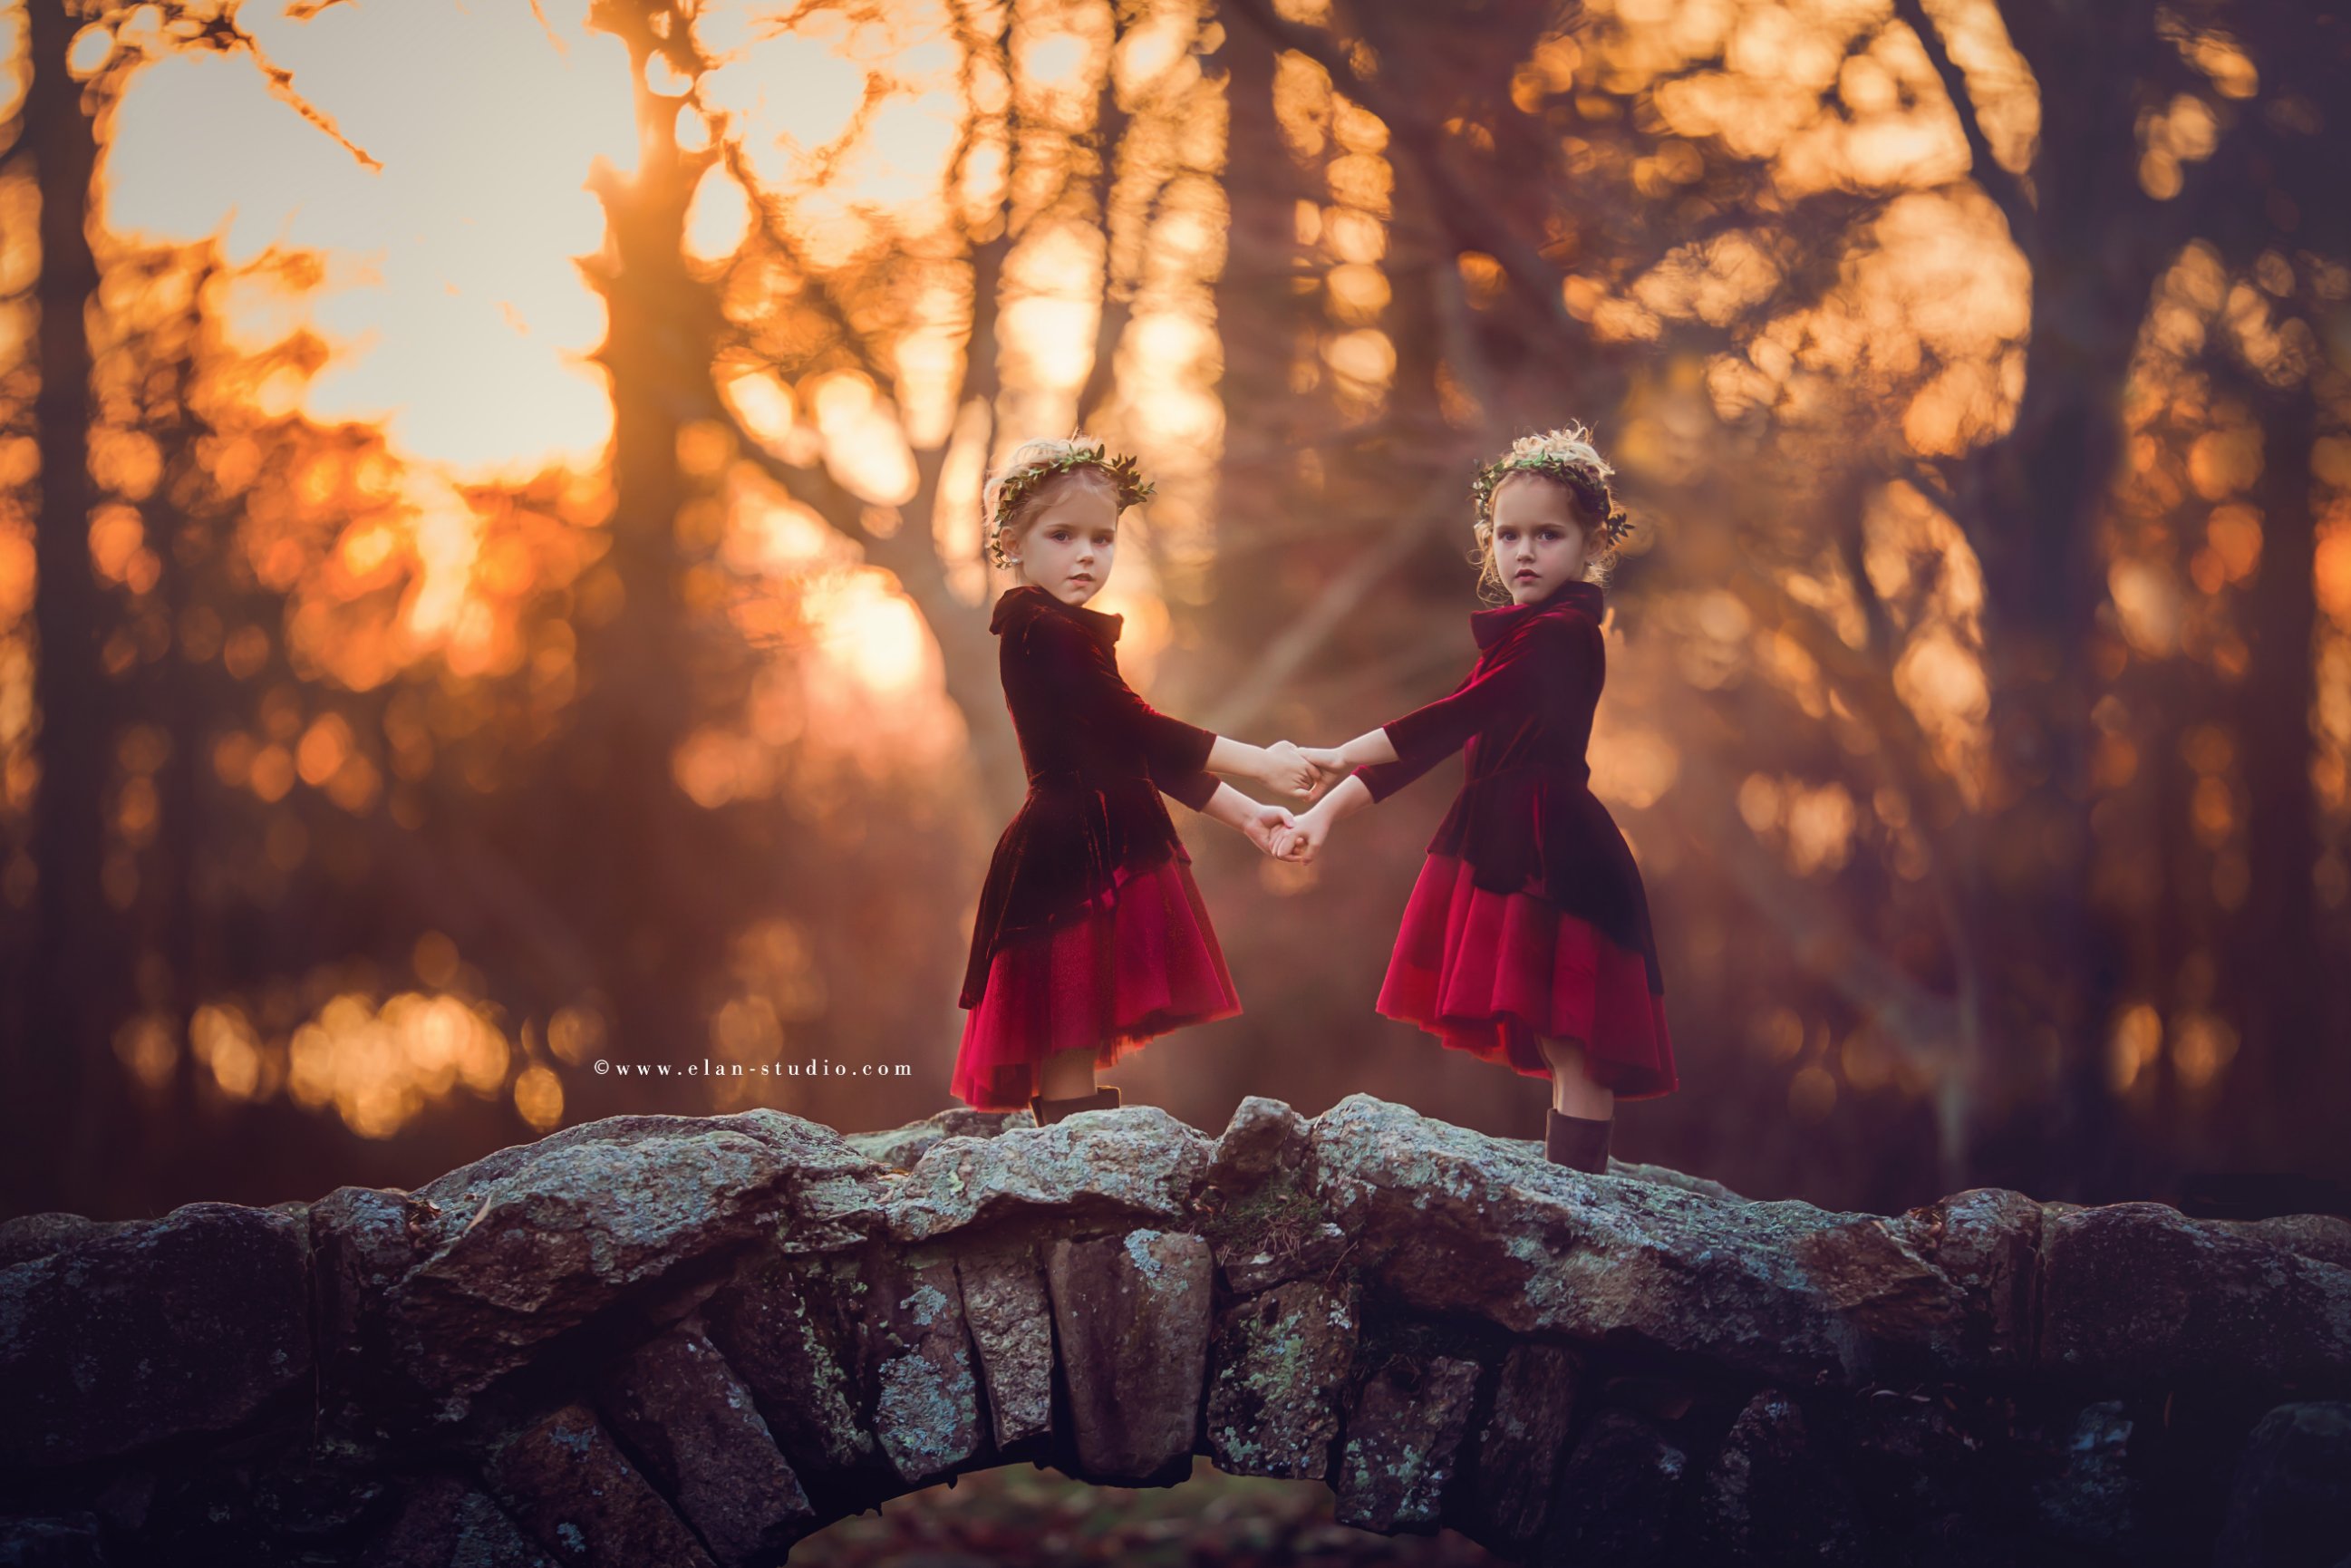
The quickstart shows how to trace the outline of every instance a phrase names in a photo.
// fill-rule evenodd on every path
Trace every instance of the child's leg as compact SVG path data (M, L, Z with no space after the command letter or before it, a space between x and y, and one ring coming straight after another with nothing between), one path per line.
M1081 1047L1051 1053L1040 1068L1037 1097L1047 1100L1072 1099L1095 1092L1095 1047Z
M1604 1120L1613 1117L1614 1091L1593 1082L1589 1073L1583 1044L1576 1040L1544 1038L1539 1042L1552 1069L1553 1085L1552 1108L1560 1113L1594 1120Z
M1096 1051L1092 1048L1079 1048L1050 1054L1040 1070L1039 1090L1029 1105L1039 1127L1048 1126L1071 1114L1091 1110L1119 1110L1121 1095L1116 1088L1096 1088L1094 1082Z
M1546 1158L1591 1174L1606 1175L1608 1168L1610 1135L1613 1128L1614 1092L1591 1080L1583 1045L1575 1041L1543 1037L1539 1042L1553 1071L1553 1104L1546 1119Z

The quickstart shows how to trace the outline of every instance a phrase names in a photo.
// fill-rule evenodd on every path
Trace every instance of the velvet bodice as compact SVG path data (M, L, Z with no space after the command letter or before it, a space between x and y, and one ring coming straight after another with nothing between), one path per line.
M1662 989L1641 881L1623 836L1589 787L1588 745L1605 673L1605 645L1599 626L1604 598L1597 584L1573 580L1539 603L1482 610L1470 616L1479 656L1456 690L1384 726L1397 759L1355 770L1375 800L1384 800L1466 746L1466 780L1428 846L1430 853L1456 855L1471 865L1477 885L1502 894L1529 892L1591 922L1625 947L1643 954L1656 988Z
M1123 680L1114 660L1122 617L1063 603L1042 588L1024 584L999 598L989 625L999 640L999 670L1029 785L1028 795L998 843L983 889L962 1000L967 1008L978 1001L994 951L1003 942L1044 930L1104 905L1124 878L1172 858L1189 858L1159 796L1163 790L1196 810L1206 807L1219 783L1204 767L1217 736L1155 710Z

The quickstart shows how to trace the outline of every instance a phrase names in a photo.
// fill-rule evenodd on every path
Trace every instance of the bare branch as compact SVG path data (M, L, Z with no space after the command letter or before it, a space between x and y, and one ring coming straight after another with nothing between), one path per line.
M1865 523L1867 485L1857 477L1850 481L1855 490L1846 504L1834 508L1838 524L1833 530L1840 561L1853 585L1853 592L1863 612L1868 633L1864 652L1890 656L1898 633L1889 609L1867 572Z
M857 324L830 278L812 266L778 209L778 202L759 186L738 138L726 138L718 144L726 166L749 202L760 235L808 286L811 301L866 373L879 385L892 383L887 350Z
M1014 783L1019 773L1017 742L997 685L997 663L982 608L965 603L952 590L929 521L946 454L946 445L917 454L919 517L902 516L898 528L883 535L865 522L866 504L836 478L822 461L802 469L768 452L721 401L720 410L735 429L744 453L778 488L817 511L829 524L859 544L868 562L890 572L919 612L940 649L946 694L966 720L970 758L988 809L1008 817L1017 800Z
M559 55L568 55L568 47L547 16L542 0L530 0L531 12ZM323 0L323 3L337 3L337 0Z
M1879 658L1850 648L1818 612L1794 599L1767 575L1740 567L1726 584L1763 622L1775 624L1810 654L1850 708L1876 734L1879 757L1890 778L1909 800L1922 831L1932 829L1935 838L1924 873L1958 981L1951 1019L1960 1061L1977 1062L1982 1052L1980 964L1953 868L1964 869L1973 856L1973 820L1953 780L1934 759L1931 745ZM1858 477L1848 486L1843 529L1848 568L1856 577L1855 593L1876 610L1873 621L1882 658L1893 654L1892 630L1859 558L1860 512L1868 485ZM1962 1154L1947 1141L1960 1136L1950 1123L1964 1109L1951 1098L1968 1092L1956 1078L1941 1086L1946 1167Z
M1299 668L1318 651L1385 576L1410 557L1425 537L1455 514L1446 504L1458 488L1458 476L1448 471L1402 510L1385 536L1353 556L1344 569L1330 580L1316 601L1269 643L1257 662L1229 690L1203 726L1223 734L1250 725Z
M232 12L202 17L200 30L184 41L186 45L211 48L225 53L242 51L250 55L266 80L271 94L341 146L366 168L381 172L383 163L342 134L332 118L315 107L295 89L292 71L271 61L256 39L237 26ZM174 15L187 15L175 9Z
M1317 712L1349 710L1366 701L1385 709L1399 689L1409 690L1448 671L1458 679L1466 644L1443 637L1408 638L1390 653L1315 677L1301 677L1288 688L1294 700Z
M993 234L970 246L972 304L966 340L964 381L956 394L959 406L976 399L986 402L991 429L981 437L983 463L989 452L998 391L996 331L1004 263L1016 235L1009 205L1012 172L1008 169L1006 194ZM965 53L958 80L965 105L963 138L954 160L951 193L959 198L967 183L968 163L976 141L976 59L983 47L1001 58L1007 45L1004 27L986 37L977 31L963 0L951 0L950 12L955 34ZM1017 157L1016 93L1008 99L1003 120L1008 159Z
M757 37L770 38L792 33L812 17L823 14L838 14L853 25L872 25L886 22L889 16L888 8L877 0L795 0L789 9L778 15L763 18Z
M2036 218L2031 197L2023 182L1997 160L1982 128L1964 71L1950 57L1940 31L1926 11L1922 0L1893 0L1896 14L1916 36L1940 80L1958 119L1970 153L1972 174L1978 186L2001 208L2022 248L2030 249L2029 232Z
M1685 767L1669 799L1677 807L1698 806L1697 821L1683 820L1683 831L1695 847L1716 859L1766 928L1783 942L1791 956L1862 1014L1904 1059L1932 1076L1937 1107L1938 1164L1946 1191L1965 1186L1967 1129L1983 1048L1974 1006L1964 999L1958 1004L1920 986L1847 925L1830 901L1792 876L1746 826L1727 787L1702 763Z
M1692 841L1720 864L1768 928L1784 941L1792 957L1878 1025L1899 1051L1917 1065L1940 1071L1952 1061L1964 1034L1955 1002L1923 987L1847 925L1830 900L1794 876L1744 823L1727 780L1712 768L1701 749L1686 754L1668 800L1684 809L1682 827Z
M1116 390L1116 350L1133 319L1132 291L1137 280L1117 277L1117 249L1113 231L1116 193L1122 179L1118 166L1133 118L1118 102L1116 88L1116 40L1113 37L1098 99L1097 117L1092 137L1099 163L1097 209L1104 244L1103 289L1092 363L1076 402L1079 427L1091 428ZM1154 189L1140 217L1141 241L1146 245L1162 191Z
M1475 404L1479 419L1491 425L1500 399L1499 381L1479 339L1479 330L1458 262L1441 257L1430 272L1443 356Z
M907 89L904 80L880 72L867 72L862 99L843 129L837 137L802 156L806 167L805 183L813 189L823 189L839 178L851 151L864 137L880 108L895 93Z
M1932 747L1916 717L1897 694L1886 669L1867 654L1850 648L1817 610L1795 599L1767 574L1740 564L1732 568L1723 583L1763 625L1775 627L1794 641L1819 666L1838 692L1881 739L1903 789L1919 810L1939 824L1959 821L1967 810L1950 778L1931 762Z
M1583 324L1567 311L1559 271L1499 216L1489 198L1470 187L1445 154L1447 133L1402 96L1359 74L1341 41L1324 29L1293 22L1279 15L1270 0L1226 0L1227 12L1246 21L1279 47L1304 55L1324 68L1340 91L1385 123L1398 146L1426 178L1433 208L1460 246L1492 256L1561 348L1589 352L1593 347Z
M1925 459L1910 454L1897 462L1898 476L1909 484L1964 531L1965 524L1958 498L1943 473Z
M1132 319L1132 306L1129 298L1104 289L1097 328L1093 361L1076 403L1079 428L1089 428L1101 415L1116 389L1116 349Z
M736 434L740 451L777 487L817 512L827 523L863 547L870 546L874 538L863 521L864 502L838 480L821 460L807 467L798 466L774 455L722 399L717 406Z

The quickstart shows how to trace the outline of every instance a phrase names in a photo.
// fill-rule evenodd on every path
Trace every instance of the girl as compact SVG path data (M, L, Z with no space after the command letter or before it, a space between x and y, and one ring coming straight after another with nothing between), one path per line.
M982 894L960 1005L969 1010L951 1086L957 1096L983 1111L1031 1107L1040 1126L1081 1110L1117 1108L1119 1090L1095 1087L1094 1073L1161 1032L1235 1015L1241 1009L1181 841L1158 796L1162 790L1270 849L1270 831L1293 821L1286 809L1263 805L1214 779L1208 770L1246 775L1304 797L1317 774L1290 742L1264 748L1231 741L1156 712L1122 681L1113 654L1123 618L1085 608L1112 573L1120 513L1152 494L1131 456L1107 457L1099 443L1035 440L1019 446L984 490L990 557L1019 576L993 611L1003 684L1029 782L1028 797L998 841Z
M1407 904L1376 1009L1437 1035L1443 1044L1554 1082L1545 1147L1551 1160L1604 1174L1614 1100L1656 1097L1677 1088L1644 887L1626 842L1589 788L1585 750L1604 674L1602 582L1628 524L1607 483L1612 471L1579 425L1521 439L1473 484L1480 589L1502 589L1512 602L1471 615L1479 657L1456 692L1335 748L1304 751L1326 779L1349 775L1276 838L1275 853L1310 859L1335 821L1386 798L1467 743L1467 781L1436 834Z

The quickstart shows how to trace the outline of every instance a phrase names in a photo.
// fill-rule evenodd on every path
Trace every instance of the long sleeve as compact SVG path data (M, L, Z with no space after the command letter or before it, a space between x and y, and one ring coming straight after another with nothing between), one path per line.
M1142 761L1147 774L1169 794L1191 806L1198 779L1205 779L1209 787L1197 797L1202 805L1214 791L1215 778L1205 771L1206 761L1217 737L1214 733L1186 723L1152 707L1123 681L1110 653L1077 629L1041 620L1037 625L1040 634L1066 640L1066 645L1051 650L1049 665L1070 708L1070 721L1119 736Z
M1125 732L1144 759L1147 769L1163 789L1184 774L1208 778L1212 795L1215 779L1206 773L1206 763L1217 737L1216 734L1157 711L1124 683L1107 653L1099 657L1107 682L1102 700L1112 721ZM1194 803L1176 789L1167 790L1187 804Z
M1431 749L1408 758L1390 727L1384 726L1398 754L1395 761L1360 766L1350 775L1363 781L1375 804L1417 779L1450 753L1447 750ZM1475 674L1465 676L1445 701L1466 691Z
M1416 780L1450 754L1446 752L1432 752L1409 763L1400 757L1395 762L1360 766L1351 776L1363 780L1374 804L1381 801Z
M1561 667L1567 653L1552 637L1539 632L1521 636L1494 664L1473 671L1456 690L1382 727L1397 755L1395 761L1356 768L1375 803L1414 781L1489 727L1522 716L1531 708L1547 671Z
M1159 789L1197 812L1204 810L1222 782L1216 775L1204 769L1180 770L1164 773L1155 764L1151 770L1154 782Z

